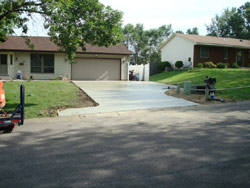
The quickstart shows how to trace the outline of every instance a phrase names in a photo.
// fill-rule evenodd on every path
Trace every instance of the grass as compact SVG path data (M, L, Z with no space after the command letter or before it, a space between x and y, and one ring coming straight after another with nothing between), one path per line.
M191 70L176 71L159 73L160 74L153 75L150 77L150 81L160 82L161 83L172 84L176 85L180 81L183 87L183 81L191 81L193 85L204 85L204 80L206 76L212 77L216 78L217 81L216 86L217 89L228 88L232 88L244 86L250 86L250 70L248 69L201 69L195 68ZM250 99L250 87L245 89L234 90L220 91L216 92L216 95L219 96L223 97L228 98L235 101L238 100L246 100Z
M73 106L78 104L78 99L79 89L70 82L54 81L32 81L30 82L8 82L4 83L4 87L6 98L6 105L4 108L5 111L13 111L19 103L19 94L20 96L19 89L22 83L25 87L25 118L29 118L46 117L56 116L56 108L64 108Z

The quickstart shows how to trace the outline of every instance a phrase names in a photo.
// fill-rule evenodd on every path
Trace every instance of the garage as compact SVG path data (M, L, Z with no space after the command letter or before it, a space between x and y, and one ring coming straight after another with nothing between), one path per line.
M77 63L76 64L72 64L72 79L75 80L121 80L121 60L119 59L102 59L80 58L76 58Z

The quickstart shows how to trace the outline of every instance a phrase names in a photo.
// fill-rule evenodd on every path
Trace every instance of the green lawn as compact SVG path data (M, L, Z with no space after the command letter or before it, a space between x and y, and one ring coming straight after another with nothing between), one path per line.
M196 68L191 70L166 72L161 73L154 75L150 76L150 81L154 81L162 83L171 84L176 84L181 81L182 86L184 81L191 81L193 85L199 84L203 85L205 77L207 76L216 78L217 82L215 87L219 89L224 88L231 88L245 86L250 86L250 70L242 69L198 69ZM231 90L225 91L219 91L215 94L218 96L229 98L233 100L243 100L250 99L250 88L246 88L248 89Z
M76 86L69 82L55 81L42 81L20 82L17 81L13 82L8 82L4 83L4 87L6 98L6 105L4 108L5 111L10 111L14 110L19 103L19 90L20 84L25 84L25 118L32 118L41 117L56 116L56 109L59 107L68 107L76 105L78 101L78 96L79 90Z

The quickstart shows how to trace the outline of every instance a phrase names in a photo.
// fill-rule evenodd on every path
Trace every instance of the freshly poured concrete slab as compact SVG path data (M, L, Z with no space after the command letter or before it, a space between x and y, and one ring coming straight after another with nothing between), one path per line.
M165 93L169 85L151 82L142 82L102 81L75 81L74 83L83 90L94 100L99 104L99 106L93 107L81 108L77 108L67 109L59 112L59 116L67 116L84 114L99 113L121 111L127 111L141 109L149 109L162 108L173 107L186 106L199 105L195 103L174 97L168 96Z

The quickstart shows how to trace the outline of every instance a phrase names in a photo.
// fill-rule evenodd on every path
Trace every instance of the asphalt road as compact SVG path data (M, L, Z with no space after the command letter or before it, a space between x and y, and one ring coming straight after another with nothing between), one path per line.
M250 102L239 103L204 106L186 107L158 110L146 110L104 114L81 116L39 119L27 120L24 126L15 128L11 134L0 134L0 188L14 187L23 188L57 188L120 187L146 187L210 188L222 187L229 188L250 188Z

